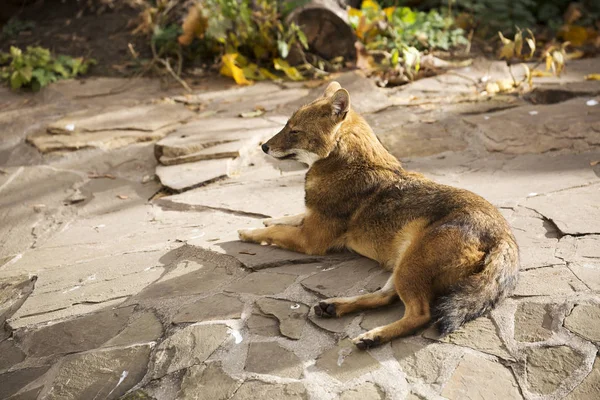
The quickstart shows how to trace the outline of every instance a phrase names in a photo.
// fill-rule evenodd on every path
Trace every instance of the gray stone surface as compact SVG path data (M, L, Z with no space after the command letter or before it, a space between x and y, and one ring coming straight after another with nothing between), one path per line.
M385 397L385 393L377 385L370 382L367 382L351 389L345 391L340 395L339 400L383 400Z
M530 391L545 395L551 394L578 368L582 360L582 355L576 352L568 346L559 346L557 347L546 347L530 349L527 353L527 382Z
M581 234L600 233L600 211L597 206L600 202L600 186L597 184L578 188L573 188L572 190L553 193L542 196L531 197L526 200L525 205L534 209L547 218L553 221L563 234ZM578 208L576 212L571 206L571 204L577 204ZM600 127L598 133L600 136Z
M246 320L246 325L248 329L250 334L269 337L275 337L280 335L279 324L278 320L275 318L264 316L262 314L254 313Z
M181 330L177 331L160 344L157 348L154 354L154 362L152 374L153 378L159 378L165 375L200 363L204 361L224 342L227 337L227 327L224 325L217 324L211 325L189 326Z
M221 367L218 363L211 363L207 365L195 365L189 368L183 378L181 385L181 389L177 396L178 399L193 400L226 400L230 398L241 384L238 381L225 374Z
M258 295L274 295L282 292L295 281L295 277L287 274L276 274L265 272L254 272L235 282L228 286L225 290L229 292L233 292L246 293Z
M116 399L124 394L142 379L146 372L151 348L148 344L123 349L107 350L101 350L73 355L66 358L60 363L52 382L51 388L44 397L48 399L87 398L99 397L107 399Z
M163 186L177 193L197 188L203 185L223 179L227 177L229 172L230 160L224 158L219 159L191 162L173 165L159 165L156 169L156 174Z
M466 354L448 382L444 387L441 395L451 400L496 398L501 399L522 399L518 386L510 370L500 364L481 358Z
M318 357L315 365L319 369L325 372L334 378L342 382L346 382L353 379L380 368L380 364L367 352L358 350L349 340L343 340L334 347L326 351Z
M379 268L377 264L373 261L365 258L357 258L357 259L341 263L331 268L322 272L311 276L305 279L301 282L304 287L327 298L350 294L348 291L361 281L367 278L373 269Z
M180 323L205 321L212 320L223 320L235 318L240 318L243 307L243 303L236 297L221 294L217 294L200 300L182 307L180 311L173 317L172 322L176 324Z
M293 400L306 400L306 389L302 384L297 382L286 384L270 384L263 382L250 380L243 383L239 389L235 393L231 400L250 400L259 398L270 399Z
M392 350L402 369L407 375L424 381L428 383L435 383L439 381L445 366L449 361L452 354L451 347L443 344L438 344L432 343L427 345L414 341L403 339L399 339L392 342Z
M550 338L553 333L551 329L552 325L552 318L546 308L546 305L542 303L535 303L525 302L520 303L515 314L515 340L522 342L533 342L544 341Z
M133 311L133 306L114 310L110 309L102 312L64 322L60 322L31 332L17 332L23 350L31 357L42 357L57 354L74 353L92 349L98 347L116 335L127 326L128 321Z
M442 339L443 341L478 350L485 353L491 354L504 359L513 359L508 350L498 335L497 328L489 318L484 317L480 317L466 324L454 332Z
M597 357L593 365L592 371L585 377L584 381L571 392L566 398L568 400L590 400L597 399L600 395L600 357Z
M190 95L180 96L181 88L159 91L159 81L96 78L58 82L40 93L17 94L0 86L0 323L0 397L13 399L118 397L131 388L127 399L225 398L330 399L521 398L549 400L599 397L596 323L600 289L600 254L597 198L600 173L598 106L586 106L588 99L600 100L600 83L581 79L585 74L598 72L598 58L571 60L561 78L534 78L534 91L518 97L511 95L480 96L472 82L488 75L491 80L508 78L506 63L477 60L470 66L391 89L381 89L355 71L335 76L350 92L353 106L360 111L393 154L402 158L403 165L439 182L471 190L498 206L513 228L521 253L521 278L515 297L487 316L473 321L441 341L429 331L360 352L346 338L399 319L404 311L401 304L337 318L316 318L311 308L320 298L364 294L383 286L390 274L364 258L346 252L312 256L238 241L237 229L262 228L262 219L302 213L305 165L264 156L258 145L280 129L297 106L312 100L325 89L300 82L261 82L244 88L220 79L203 80ZM239 118L259 105L267 111L257 118ZM36 141L44 153L26 141ZM220 168L207 168L215 160Z
M50 366L39 366L41 367L24 368L0 374L0 381L3 385L0 385L0 398L4 399L18 392L23 388L43 375L47 372Z
M307 317L309 311L309 307L303 304L283 300L267 298L264 298L257 300L256 304L262 313L268 315L273 315L279 322L279 330L281 334L291 339L300 339Z
M300 359L291 351L274 342L255 342L250 344L244 369L249 372L279 376L286 378L300 379L303 373L303 367Z
M573 274L569 268L561 266L550 267L535 269L527 271L521 271L518 284L514 295L523 296L537 296L566 295L578 291L584 291L588 288Z
M581 304L575 306L569 315L565 318L564 325L566 328L588 340L596 342L600 342L600 305L587 305Z

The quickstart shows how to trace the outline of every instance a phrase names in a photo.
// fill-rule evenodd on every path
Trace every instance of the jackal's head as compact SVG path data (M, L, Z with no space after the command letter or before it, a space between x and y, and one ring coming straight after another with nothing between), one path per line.
M309 104L302 107L295 112L281 131L261 146L264 152L278 159L293 159L311 165L319 159L326 158L335 147L337 139L337 132L341 124L346 118L350 109L350 102L349 93L336 82L332 82L328 86L323 95Z

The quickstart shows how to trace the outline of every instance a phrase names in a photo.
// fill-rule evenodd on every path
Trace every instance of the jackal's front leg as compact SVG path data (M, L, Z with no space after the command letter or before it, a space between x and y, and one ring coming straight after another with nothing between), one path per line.
M302 225L305 215L304 213L296 215L277 218L270 218L263 220L263 223L266 227L278 225L298 226Z
M266 245L275 245L282 248L307 254L325 254L330 246L326 241L319 241L314 235L310 235L304 227L298 227L286 225L275 225L263 229L243 230L238 231L240 240L247 242L251 242Z

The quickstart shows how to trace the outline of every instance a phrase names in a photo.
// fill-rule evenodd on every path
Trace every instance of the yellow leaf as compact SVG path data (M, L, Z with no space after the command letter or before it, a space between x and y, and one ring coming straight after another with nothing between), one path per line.
M183 34L178 37L179 43L183 46L187 46L192 42L195 37L202 38L205 32L208 27L208 22L207 18L203 16L201 12L197 6L192 6L189 10L187 15L184 20L182 27Z
M548 51L545 56L546 71L548 71L552 68L553 64L553 60L551 55Z
M514 52L517 57L521 57L523 42L522 32L520 30L515 34L514 39Z
M259 71L266 79L275 80L279 79L279 77L275 75L265 68L259 68Z
M551 77L554 75L551 73L546 71L534 70L531 72L531 76L534 77Z
M585 76L585 79L588 80L600 81L600 73L595 73L597 74L590 74Z
M530 49L530 54L524 58L527 59L525 60L531 59L534 55L536 48L535 38L527 38L526 41Z
M577 47L584 44L588 37L588 33L585 27L574 25L568 25L563 31L561 36L565 40L571 42L572 45Z
M348 9L348 17L357 17L359 18L363 16L363 12L361 10L350 7Z
M498 84L494 82L488 82L486 86L486 92L491 95L495 94L501 91Z
M530 69L526 64L522 64L525 71L526 80L525 80L530 87L532 87L532 74Z
M220 70L220 73L225 76L231 77L235 80L237 84L242 85L249 85L253 83L247 80L242 69L235 65L235 61L238 55L237 53L230 53L222 56L223 65Z
M305 79L296 68L289 65L288 62L277 57L274 61L274 66L276 70L280 70L284 72L288 78L295 81L299 81Z
M505 38L502 34L503 33L499 32L499 35L502 42L502 46L499 53L499 58L503 58L507 60L512 59L515 53L515 43L509 39Z
M571 53L567 54L565 58L568 60L578 59L582 58L585 54L583 51L579 50L576 50Z
M364 0L361 5L361 9L363 10L367 9L371 9L374 11L378 11L380 10L380 6L379 5L376 1L372 0Z
M561 51L555 50L557 51L552 52L552 56L554 68L555 72L557 76L561 76L560 75L564 67L564 53Z
M396 7L386 7L388 8L384 8L384 10L383 10L386 15L388 20L390 21L392 20L392 16L394 12Z

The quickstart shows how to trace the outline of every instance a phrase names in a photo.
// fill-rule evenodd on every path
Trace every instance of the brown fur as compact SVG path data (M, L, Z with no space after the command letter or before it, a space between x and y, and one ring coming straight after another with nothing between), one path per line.
M519 266L517 245L507 223L494 206L472 192L435 183L419 174L405 171L398 160L387 152L364 119L350 109L349 94L335 82L329 85L323 96L296 111L283 129L263 146L265 152L279 158L294 158L312 164L306 175L305 186L306 214L265 221L266 229L239 231L241 240L272 245L308 254L324 254L329 251L346 248L377 261L393 273L387 284L377 292L355 297L327 299L315 306L315 312L322 317L338 317L351 312L387 305L400 297L406 308L404 317L397 322L371 330L353 339L358 347L365 348L410 334L434 321L442 333L447 333L487 311L515 288Z

